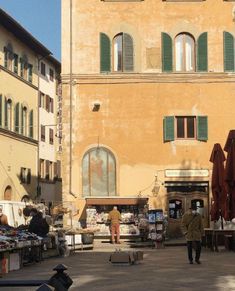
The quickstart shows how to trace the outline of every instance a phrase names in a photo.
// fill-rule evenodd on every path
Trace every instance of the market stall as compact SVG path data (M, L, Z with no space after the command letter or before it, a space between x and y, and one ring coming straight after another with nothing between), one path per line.
M96 236L110 236L110 227L108 223L108 214L112 209L114 205L116 205L121 214L120 233L121 236L140 236L140 231L138 225L140 221L143 217L146 210L147 198L88 198L86 202L87 202L86 215L86 225L87 229L93 230Z

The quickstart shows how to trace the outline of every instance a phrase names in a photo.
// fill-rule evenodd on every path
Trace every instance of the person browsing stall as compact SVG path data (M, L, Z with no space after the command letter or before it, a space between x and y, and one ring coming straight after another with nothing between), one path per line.
M49 227L48 223L47 223L45 218L43 218L42 213L37 210L36 208L32 208L30 212L30 216L32 216L32 219L31 219L29 224L28 231L36 234L41 237L45 237L48 233L49 231Z
M187 246L189 263L193 265L193 244L194 242L196 247L195 252L196 252L195 257L195 261L197 264L201 264L200 258L201 252L201 241L204 231L203 223L201 215L197 212L197 207L194 205L183 215L181 224L183 233L184 234L187 241Z
M108 220L110 221L111 225L111 230L112 244L114 244L115 242L115 233L116 235L116 243L118 244L120 244L120 227L121 215L119 211L117 210L117 206L114 206L112 211L109 212Z
M2 208L0 208L0 225L8 225L8 218L7 217L3 212Z

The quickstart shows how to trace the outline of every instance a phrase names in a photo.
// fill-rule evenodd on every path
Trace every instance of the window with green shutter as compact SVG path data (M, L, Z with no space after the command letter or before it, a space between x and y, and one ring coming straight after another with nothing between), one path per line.
M234 71L234 38L232 34L227 32L224 32L224 71Z
M201 141L207 141L208 139L208 117L206 116L197 116L197 139Z
M15 119L14 117L15 121L15 132L19 133L19 128L20 130L19 125L19 116L20 112L19 114L20 109L20 105L18 102L15 106Z
M30 63L28 66L28 80L31 84L32 82L32 75L33 67Z
M162 71L165 72L171 72L173 68L173 64L172 55L173 57L172 50L172 40L170 36L166 33L162 33Z
M174 139L174 116L168 116L164 117L163 125L164 127L164 142L173 141Z
M133 45L133 41L132 37L128 34L124 33L123 38L123 63L124 71L133 71L134 69L133 50L134 52Z
M18 55L16 54L14 54L14 73L18 74Z
M207 32L203 32L199 37L197 43L197 71L202 72L207 72L208 70L208 53L207 36Z
M25 122L24 117L24 109L22 104L21 106L21 134L24 134L24 120Z
M3 109L2 102L2 95L0 95L0 127L2 127L2 113Z
M111 59L110 46L110 41L109 37L105 34L104 33L100 33L100 71L103 72L110 72L111 68L111 62L110 57Z
M33 138L33 110L31 110L29 114L29 137L32 138Z

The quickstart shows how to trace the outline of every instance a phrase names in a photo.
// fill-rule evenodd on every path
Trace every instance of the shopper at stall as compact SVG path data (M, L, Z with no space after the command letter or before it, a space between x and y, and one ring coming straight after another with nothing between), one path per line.
M183 234L184 234L187 241L187 246L189 263L193 265L193 244L194 242L196 248L195 250L196 254L195 257L195 261L197 264L201 264L200 260L201 248L201 240L203 235L204 229L201 215L197 212L197 207L193 206L183 215L182 220L182 228Z
M47 223L45 218L43 218L42 213L37 210L36 208L32 208L30 212L30 216L32 216L32 218L30 222L28 230L31 232L36 234L41 237L45 237L48 233L49 231L49 227L48 223Z
M121 215L119 211L117 210L117 206L114 206L112 211L109 212L108 220L110 221L111 226L111 235L113 245L115 242L115 233L116 235L116 243L119 244L120 244L120 227Z
M6 215L4 214L3 213L2 208L0 208L0 225L8 225L8 219Z

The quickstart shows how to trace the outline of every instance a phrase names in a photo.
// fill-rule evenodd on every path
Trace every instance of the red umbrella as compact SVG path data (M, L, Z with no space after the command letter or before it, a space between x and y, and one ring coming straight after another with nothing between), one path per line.
M228 198L228 210L226 214L227 221L232 219L235 218L235 130L230 130L224 149L227 153L227 157L225 169L225 181L227 186Z
M225 156L220 144L216 143L213 148L211 155L210 160L213 164L212 177L212 187L213 203L211 206L211 221L215 221L221 218L221 224L222 222L222 217L226 217L226 196L227 196L225 187L224 178L224 166ZM223 229L223 225L222 223L222 227Z

